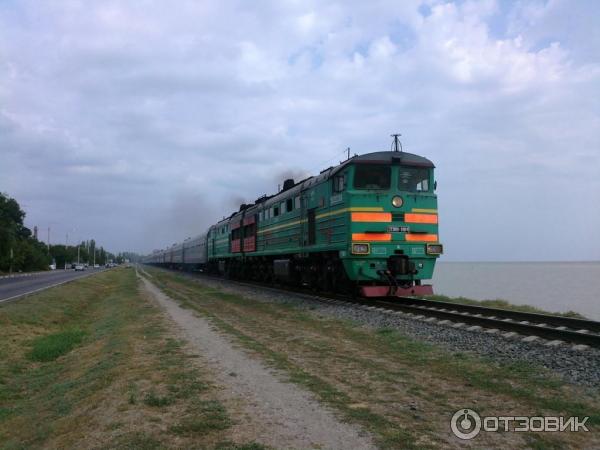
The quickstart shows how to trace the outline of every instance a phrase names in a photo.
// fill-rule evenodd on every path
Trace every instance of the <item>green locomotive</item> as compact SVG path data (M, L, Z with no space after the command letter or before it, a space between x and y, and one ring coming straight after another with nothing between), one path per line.
M191 266L237 278L305 285L325 290L346 290L367 297L402 295L426 295L432 293L432 287L421 282L432 278L435 262L443 250L438 235L437 198L435 194L434 164L424 157L400 151L384 151L355 156L338 165L297 183L287 179L277 195L260 197L251 205L241 205L238 212L210 227L207 233L189 241L187 254L200 257L186 258L186 243L149 256L145 262L181 268Z

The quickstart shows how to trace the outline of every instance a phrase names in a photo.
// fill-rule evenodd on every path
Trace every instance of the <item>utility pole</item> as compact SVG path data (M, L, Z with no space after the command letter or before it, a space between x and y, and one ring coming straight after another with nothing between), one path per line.
M50 227L48 227L47 232L47 241L48 253L50 253Z
M67 268L67 261L68 243L68 230L66 233L65 256L65 261L64 270L68 269Z
M347 160L351 159L350 158L350 147L348 147L347 150Z
M80 262L80 250L81 246L79 243L77 248L78 250L77 260L77 264L81 263Z

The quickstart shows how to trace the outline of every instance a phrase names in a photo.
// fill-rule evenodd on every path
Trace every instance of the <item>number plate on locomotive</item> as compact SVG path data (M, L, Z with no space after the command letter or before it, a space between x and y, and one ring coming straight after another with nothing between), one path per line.
M390 232L409 232L409 227L405 226L388 226L387 231Z

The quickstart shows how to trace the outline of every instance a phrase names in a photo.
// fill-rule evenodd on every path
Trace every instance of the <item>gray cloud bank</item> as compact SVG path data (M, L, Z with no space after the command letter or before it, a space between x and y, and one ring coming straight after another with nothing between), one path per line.
M599 6L595 1L499 2L376 1L370 2L214 2L104 1L37 2L32 0L0 2L0 188L24 203L29 226L52 227L52 240L63 242L67 231L82 239L92 237L114 250L150 251L197 233L232 210L240 200L251 201L265 193L272 193L285 175L314 173L341 160L346 146L359 153L388 149L390 132L403 132L405 150L428 156L438 167L441 233L449 260L600 259L600 117Z

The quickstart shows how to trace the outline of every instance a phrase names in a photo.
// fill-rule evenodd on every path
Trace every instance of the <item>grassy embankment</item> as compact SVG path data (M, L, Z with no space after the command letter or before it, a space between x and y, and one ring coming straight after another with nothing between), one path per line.
M427 299L453 303L472 305L518 311L531 313L555 315L560 316L584 319L586 319L586 317L574 311L558 312L551 312L535 307L528 305L522 305L514 304L502 299L476 300L460 296L461 297L451 297L437 294L424 297Z
M471 407L483 415L527 415L554 414L590 416L588 423L593 429L600 424L600 395L598 390L567 385L542 368L524 364L502 365L461 353L451 354L434 346L410 339L391 329L370 330L352 323L321 317L288 305L261 302L204 286L190 278L151 268L152 279L162 290L182 305L208 318L252 354L285 373L290 380L310 390L324 403L334 408L346 420L361 425L373 434L382 448L421 448L458 447L464 444L452 437L449 428L449 418L460 408ZM518 447L543 448L587 447L600 446L599 435L591 433L484 433L471 443L477 447L510 448Z
M162 314L138 289L134 269L120 269L85 278L0 307L0 449L43 448L181 448L258 449L263 447L254 444L238 445L227 442L234 419L218 397L206 371L183 351L182 343L175 338Z

